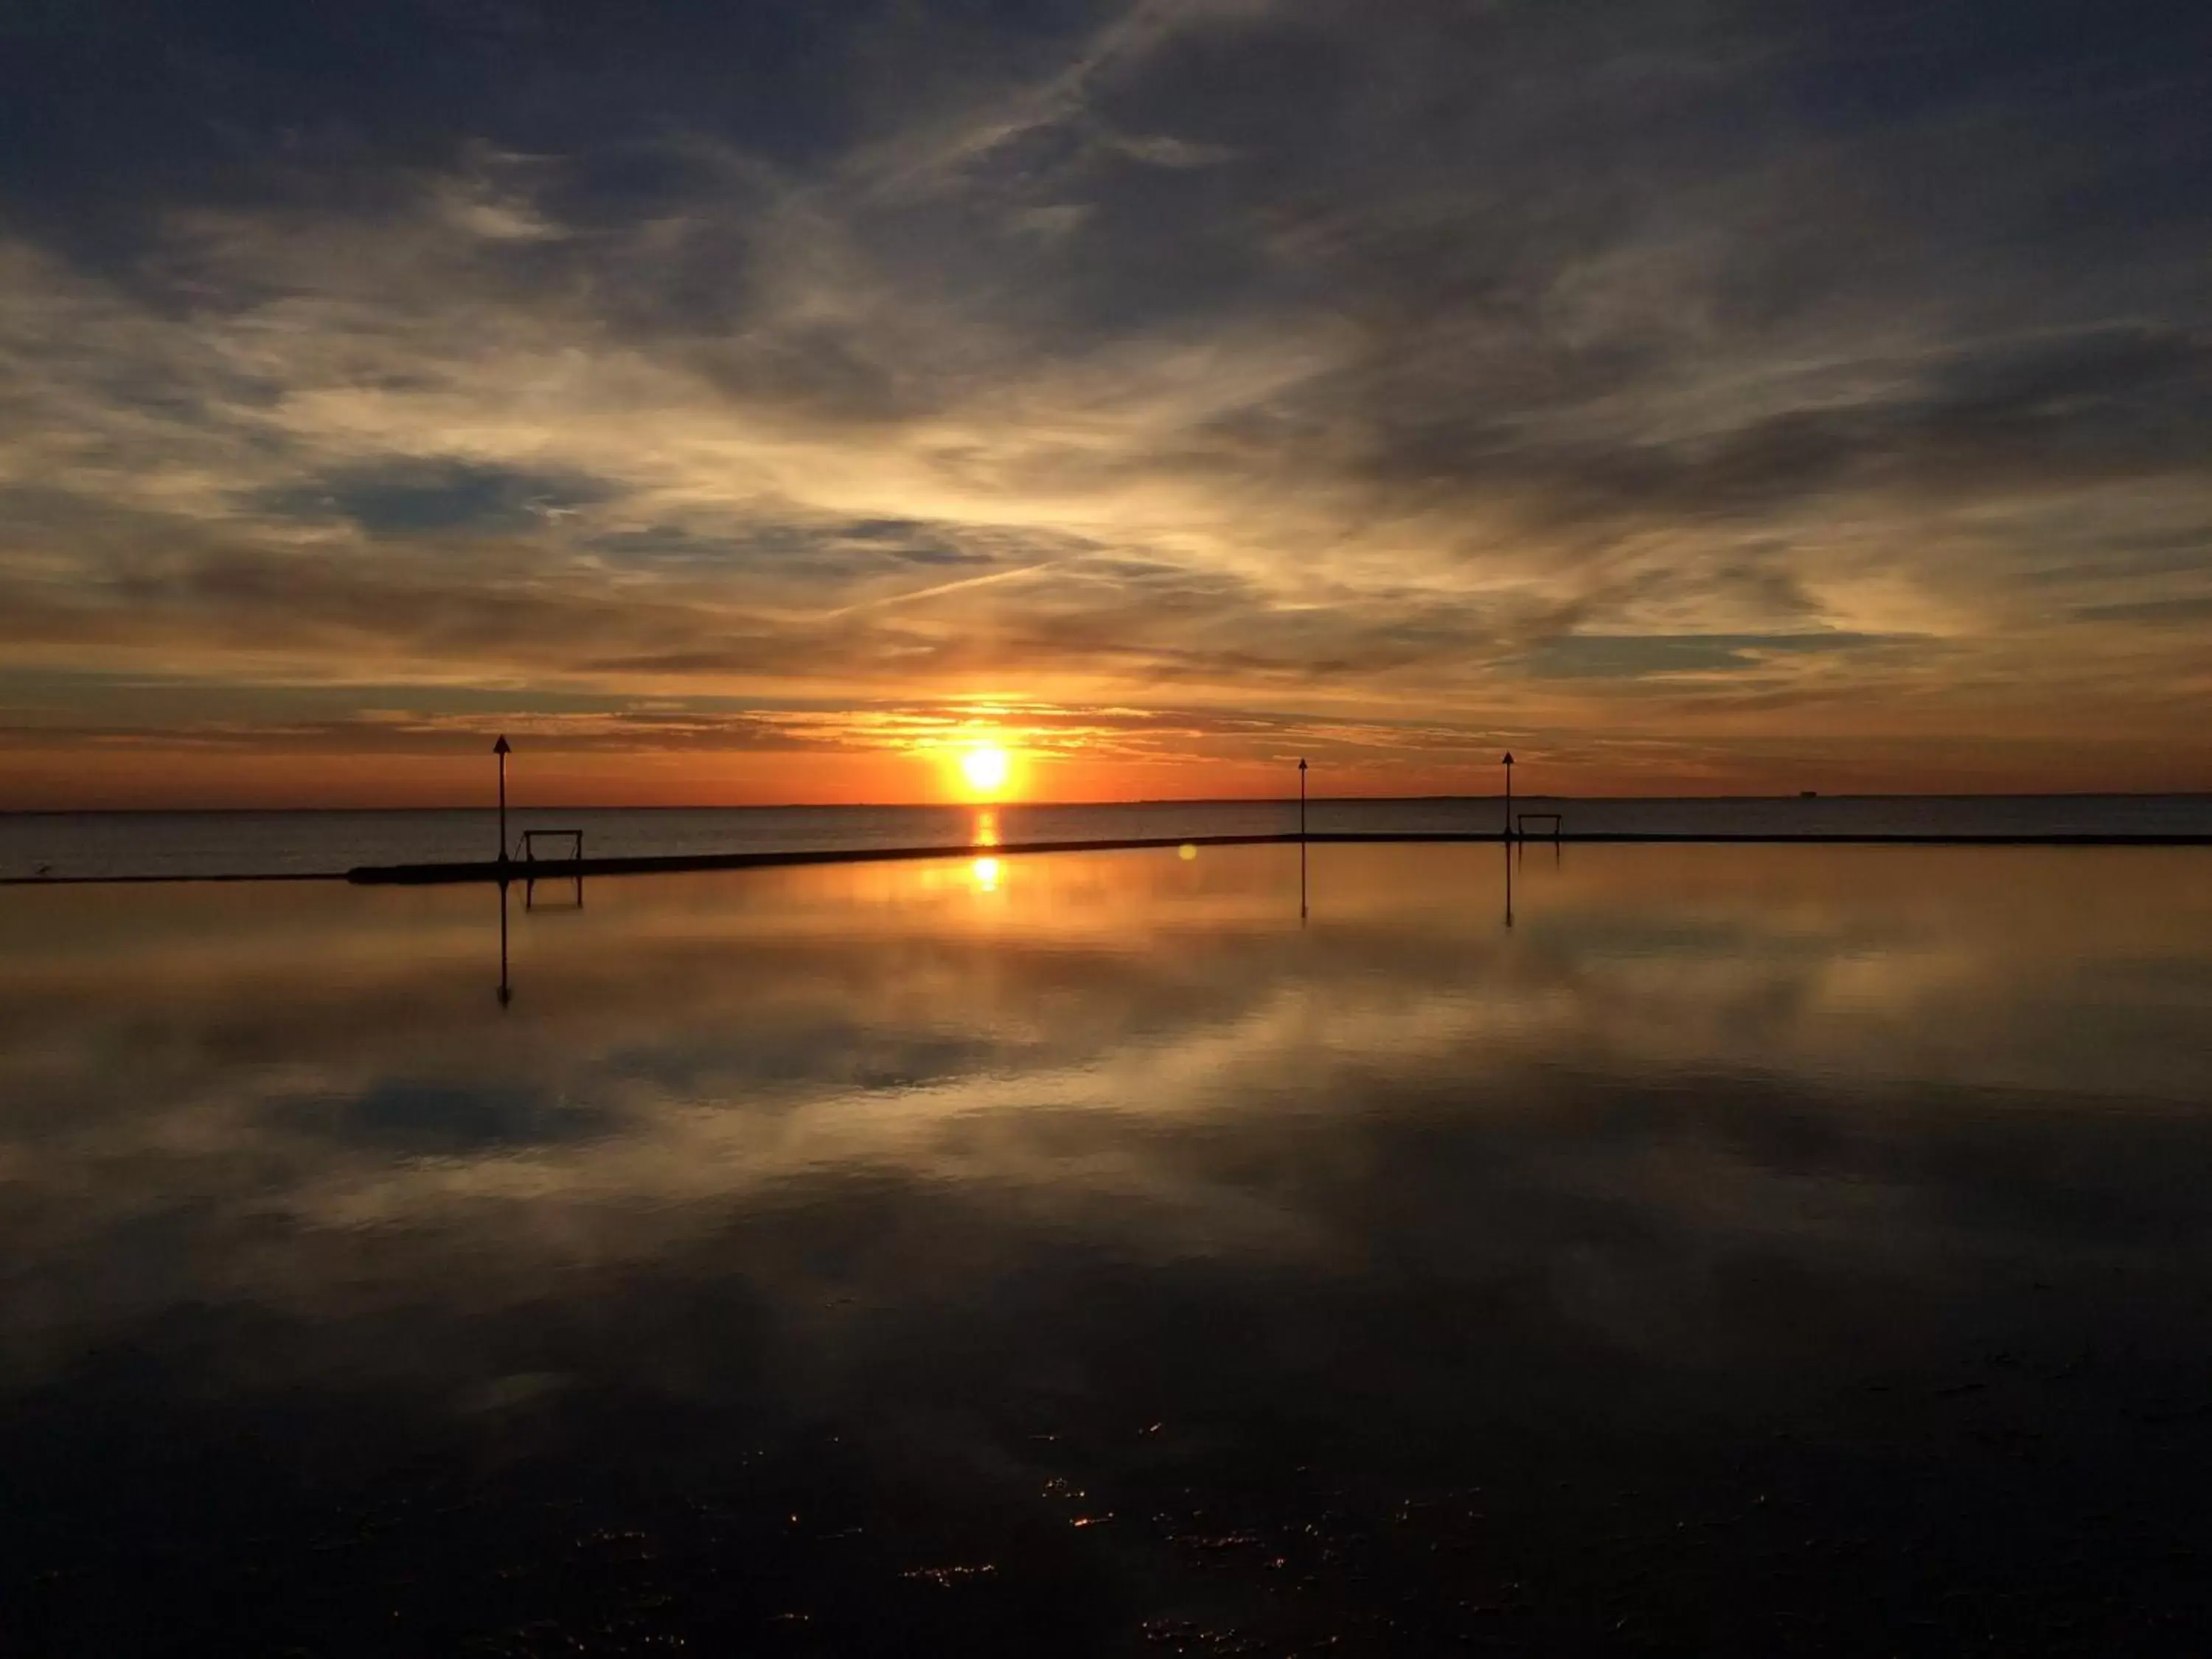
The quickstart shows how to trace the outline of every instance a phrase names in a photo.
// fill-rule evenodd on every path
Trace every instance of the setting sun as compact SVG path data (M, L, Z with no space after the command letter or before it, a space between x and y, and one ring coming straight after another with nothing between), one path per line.
M1011 771L1010 759L1006 750L995 745L983 744L969 749L961 755L959 763L962 776L968 787L976 794L987 797L995 796L1007 785Z

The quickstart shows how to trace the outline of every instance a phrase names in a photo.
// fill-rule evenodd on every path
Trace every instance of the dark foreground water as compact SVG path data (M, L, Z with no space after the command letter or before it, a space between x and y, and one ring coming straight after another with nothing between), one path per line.
M2202 1654L2212 1636L2212 855L2199 851L1597 847L1526 852L1508 901L1500 848L1316 848L1303 927L1295 847L1065 856L610 881L510 902L507 987L495 890L24 888L0 896L0 1653L42 1654Z

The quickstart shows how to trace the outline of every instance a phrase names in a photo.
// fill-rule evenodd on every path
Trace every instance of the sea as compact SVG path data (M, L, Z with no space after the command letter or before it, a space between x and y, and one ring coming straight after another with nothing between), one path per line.
M645 809L511 806L507 821L511 848L529 830L580 831L591 858L862 849L1291 833L1299 824L1295 799L1121 803ZM337 876L357 866L490 860L500 851L498 817L490 809L362 811L0 812L0 878ZM1514 816L1557 814L1565 834L2029 836L2212 834L2212 794L2127 794L1668 798L1516 797ZM1313 833L1493 833L1504 823L1505 803L1495 798L1316 799L1308 805L1307 827ZM1524 827L1541 835L1553 827L1546 818Z

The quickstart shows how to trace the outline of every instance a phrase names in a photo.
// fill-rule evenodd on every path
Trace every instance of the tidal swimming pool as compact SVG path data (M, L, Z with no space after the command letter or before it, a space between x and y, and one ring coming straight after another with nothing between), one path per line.
M2212 853L1964 848L1322 846L1289 847L997 858L511 888L373 891L337 885L18 888L0 896L0 1645L26 1654L224 1653L2202 1653L2212 1624Z

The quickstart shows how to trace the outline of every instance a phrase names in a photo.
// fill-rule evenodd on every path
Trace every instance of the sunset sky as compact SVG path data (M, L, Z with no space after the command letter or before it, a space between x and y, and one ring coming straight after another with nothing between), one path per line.
M2212 787L2212 8L2200 0L769 0L631 7L468 0L333 4L22 0L0 7L0 806L476 803L501 730L541 801L927 800L956 789L966 747L1006 748L1019 793L1067 799L1284 793L1307 753L1321 793L1488 793L1510 746L1524 787L1576 793Z

